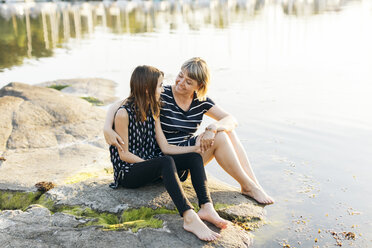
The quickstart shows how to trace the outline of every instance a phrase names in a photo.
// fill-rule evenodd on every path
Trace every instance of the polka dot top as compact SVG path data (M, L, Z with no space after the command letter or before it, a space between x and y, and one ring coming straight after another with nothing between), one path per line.
M163 155L156 141L155 134L155 121L151 113L147 114L147 119L143 122L136 120L136 117L134 107L132 103L126 103L117 110L123 108L127 111L129 119L128 130L128 150L133 154L145 160L147 160L159 157ZM124 174L129 172L131 168L137 164L135 163L129 163L124 161L120 159L118 149L114 146L110 146L111 161L113 165L114 173L114 182L109 186L112 188L117 188L119 185L119 181L124 179Z

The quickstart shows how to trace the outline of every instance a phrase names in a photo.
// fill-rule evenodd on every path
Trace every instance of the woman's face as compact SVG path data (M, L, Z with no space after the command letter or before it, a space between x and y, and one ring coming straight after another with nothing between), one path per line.
M158 80L158 83L156 89L156 98L159 102L160 98L160 96L163 91L164 91L163 86L163 81L164 77L162 76L160 76Z
M180 94L184 94L193 96L194 92L198 90L199 88L198 82L196 80L192 79L187 76L187 72L185 69L184 71L180 71L175 81L175 91Z

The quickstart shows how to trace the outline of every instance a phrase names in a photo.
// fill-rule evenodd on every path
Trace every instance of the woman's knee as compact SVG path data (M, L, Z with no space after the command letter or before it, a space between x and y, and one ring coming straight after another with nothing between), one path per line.
M218 145L229 142L229 136L224 132L217 132L216 136L215 137L214 144L217 145Z

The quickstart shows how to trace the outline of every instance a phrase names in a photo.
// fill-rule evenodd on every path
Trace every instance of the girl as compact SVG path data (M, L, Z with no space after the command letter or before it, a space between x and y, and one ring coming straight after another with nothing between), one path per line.
M118 149L114 146L110 146L111 159L114 169L114 182L111 187L116 188L120 185L127 188L137 188L162 177L166 189L184 220L184 229L195 234L200 240L211 241L221 236L207 227L201 220L208 221L220 228L226 228L227 221L219 217L213 206L206 183L207 181L202 158L197 152L198 146L190 146L182 147L169 145L162 130L159 117L160 111L160 96L163 90L162 83L164 73L151 66L138 66L132 74L130 82L130 96L126 99L121 107L117 110L114 122L114 128L124 142L124 150ZM183 192L178 174L190 170L192 183L198 197L200 209L197 215Z

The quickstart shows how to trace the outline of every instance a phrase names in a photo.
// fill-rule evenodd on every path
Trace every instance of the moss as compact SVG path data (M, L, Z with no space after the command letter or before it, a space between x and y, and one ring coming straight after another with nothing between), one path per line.
M138 209L133 209L125 211L118 217L117 215L109 213L100 213L91 209L87 207L73 206L64 206L58 208L57 212L61 212L67 214L73 215L79 218L84 218L93 219L82 225L85 226L101 226L103 230L107 231L122 230L127 230L131 229L132 232L136 232L140 229L145 228L161 228L163 225L163 221L154 217L155 215L160 214L175 214L178 212L175 210L170 210L163 208L157 209L153 209L145 207Z
M107 231L118 230L131 230L132 232L136 232L140 229L145 228L161 228L163 225L163 221L153 216L160 214L177 214L178 210L171 210L163 208L153 209L146 207L142 207L138 209L132 209L124 211L121 215L95 211L88 207L74 206L56 206L53 200L47 199L43 192L18 192L0 191L0 210L10 209L9 210L19 209L24 210L31 204L39 204L49 209L52 213L59 212L76 216L79 218L91 219L81 226L101 226L103 230ZM244 217L233 218L232 216L227 215L221 217L226 218L244 229L248 231L256 229L264 224L262 220L258 218L242 218ZM217 210L231 206L226 204L216 203L215 206L216 210ZM198 211L199 207L194 203L195 210Z
M154 217L155 215L162 214L176 214L179 212L176 210L171 210L163 208L155 209L153 209L145 207L140 207L142 208L124 211L122 215L121 216L121 222L123 225L123 229L129 228L133 231L131 232L137 232L139 229L144 228L161 228L163 225L163 221Z
M19 209L23 210L32 204L37 203L38 198L39 199L42 194L43 193L38 191L36 192L18 192L4 191L0 191L0 210L6 210L4 209L12 210Z
M83 99L87 101L96 106L102 106L104 105L103 102L98 99L94 97L80 97Z
M67 214L73 215L77 217L83 218L94 219L85 224L85 225L89 226L90 225L94 225L101 226L105 227L110 225L119 224L119 220L117 216L117 215L109 213L100 213L91 209L91 208L86 207L74 206L64 206L59 208L58 207L57 212L61 212Z
M218 210L223 209L229 207L234 205L229 204L219 203L215 203L214 206L215 210Z
M194 211L197 212L198 212L200 208L198 204L196 203L191 203L194 208Z
M59 91L67 87L70 87L70 85L62 85L55 84L48 86L48 88L52 88L58 90Z
M55 212L56 211L55 202L50 199L48 199L44 196L46 195L42 195L36 203L43 206L47 208L52 212Z

